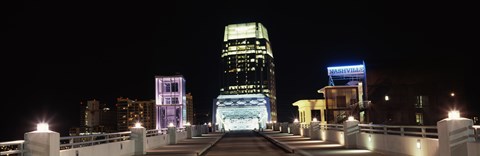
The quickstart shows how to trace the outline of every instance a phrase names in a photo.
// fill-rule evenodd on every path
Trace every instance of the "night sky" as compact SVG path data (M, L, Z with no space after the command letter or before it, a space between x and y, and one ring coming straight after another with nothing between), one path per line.
M79 125L79 102L94 99L113 106L117 97L144 100L154 99L154 75L184 74L187 84L187 92L192 92L196 113L211 113L212 100L219 94L220 66L220 57L223 40L224 27L229 24L248 22L261 22L268 30L276 67L278 110L280 121L292 121L297 108L290 105L297 100L322 97L316 91L328 84L326 66L366 63L367 71L372 69L413 70L430 70L440 77L457 82L464 95L468 109L478 112L478 103L473 90L477 82L474 74L478 74L478 63L471 53L478 51L478 29L475 20L473 5L450 2L422 3L385 3L357 1L336 3L315 2L311 3L237 2L233 3L195 2L168 3L126 2L43 2L17 1L9 3L1 2L2 21L1 38L1 64L2 74L0 118L2 122L0 141L23 139L23 133L34 130L36 123L42 120L49 121L51 128L64 136L70 127Z

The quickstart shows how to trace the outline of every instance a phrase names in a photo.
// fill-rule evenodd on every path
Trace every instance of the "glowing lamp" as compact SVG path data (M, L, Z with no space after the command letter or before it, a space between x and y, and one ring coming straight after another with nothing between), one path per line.
M459 111L455 110L451 111L448 113L448 118L451 119L459 119L460 118L460 114Z
M175 125L174 124L170 122L168 126L169 127L175 127Z
M37 132L49 132L50 130L49 129L49 125L46 123L41 123L37 124Z
M313 118L313 122L318 122L317 118Z
M353 116L349 116L348 119L348 121L354 121L355 120Z
M208 124L208 125L210 128L212 124L211 123L210 121Z
M134 128L142 128L141 123L140 122L136 122Z
M450 97L454 97L455 95L456 94L452 92L450 95L452 96Z
M298 119L294 119L294 123L298 123L299 122Z
M190 122L188 122L184 125L187 126L191 126Z
M277 121L273 121L273 123L277 123Z
M417 139L416 145L417 149L421 149L421 144L420 139Z

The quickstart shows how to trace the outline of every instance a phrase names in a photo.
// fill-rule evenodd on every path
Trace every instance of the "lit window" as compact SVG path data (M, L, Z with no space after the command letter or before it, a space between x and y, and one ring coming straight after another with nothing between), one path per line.
M179 102L178 98L177 97L173 97L172 99L171 97L171 103L174 104L178 104Z
M416 121L417 125L423 125L423 114L421 113L416 113Z
M171 92L171 88L170 83L164 83L163 90L165 92Z
M171 90L173 92L178 92L178 83L172 83L171 86L172 87Z

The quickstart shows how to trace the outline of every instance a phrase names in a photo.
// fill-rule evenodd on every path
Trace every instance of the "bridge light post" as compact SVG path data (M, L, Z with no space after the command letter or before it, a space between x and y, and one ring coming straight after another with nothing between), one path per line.
M38 130L30 132L24 134L24 136L25 142L24 147L27 152L26 156L27 155L36 156L59 156L60 154L60 134L56 132L49 130L49 125L46 123L41 123L37 124L37 129Z
M135 155L145 155L146 153L147 145L147 141L146 134L147 132L145 127L142 127L140 122L136 122L134 125L134 127L130 128L131 134L131 139L134 140L134 151Z
M167 132L169 136L169 144L175 144L177 143L176 138L176 128L174 124L173 123L169 123Z
M470 119L460 117L460 112L456 110L448 112L448 118L442 120L437 122L438 137L439 145L439 152L440 156L466 155L468 155L468 149L467 142L474 142L473 133L473 129L469 128L473 126L473 121Z
M185 125L185 127L187 135L187 139L191 139L192 137L192 127L190 123L191 122L187 122Z

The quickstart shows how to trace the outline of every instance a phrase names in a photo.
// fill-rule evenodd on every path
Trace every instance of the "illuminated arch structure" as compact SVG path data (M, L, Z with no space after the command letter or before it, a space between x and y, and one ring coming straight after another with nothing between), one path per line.
M218 125L218 129L231 130L249 130L254 129L265 128L267 122L270 117L270 103L269 98L261 94L244 94L242 95L219 95L216 100L216 122Z

